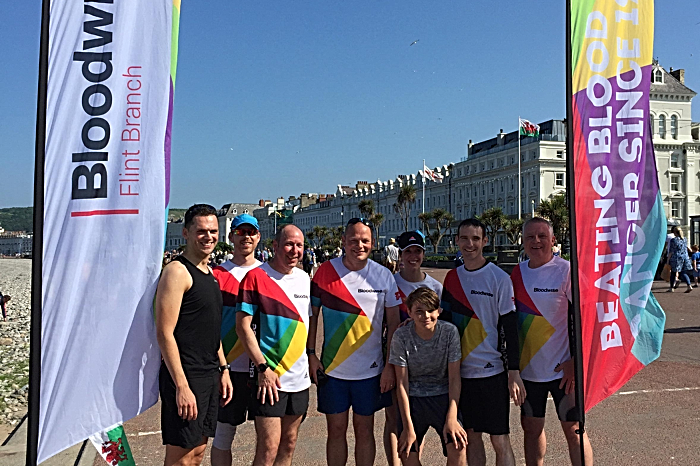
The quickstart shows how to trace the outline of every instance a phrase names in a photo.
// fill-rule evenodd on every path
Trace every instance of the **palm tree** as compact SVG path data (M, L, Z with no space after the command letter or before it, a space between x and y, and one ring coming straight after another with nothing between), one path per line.
M495 251L496 237L499 230L503 227L506 217L501 207L493 207L484 211L477 219L481 221L487 228L486 233L490 240L492 251Z
M314 249L318 247L318 245L316 241L316 235L313 229L304 234L306 238L313 247Z
M363 199L358 204L358 208L363 217L369 219L374 213L374 202L369 199Z
M565 194L561 194L552 197L550 200L541 200L536 212L538 215L545 218L551 222L554 231L554 235L558 241L564 243L564 238L568 235L569 223L569 210L567 204Z
M358 202L358 208L363 217L370 221L373 226L373 243L375 248L379 247L378 246L379 228L384 221L384 215L375 211L374 206L373 200L366 199Z
M522 230L522 226L524 222L522 219L509 219L511 218L505 220L503 227L505 233L508 241L511 245L515 245L519 243L520 238Z
M404 227L404 231L408 231L408 227L411 209L412 205L415 203L416 197L416 191L414 185L408 184L401 187L397 198L397 202L393 205L395 212L399 214L402 220Z
M450 226L455 220L454 216L446 210L441 208L437 208L427 213L422 213L418 216L422 223L426 231L426 236L431 242L435 254L437 254L440 241L447 232Z

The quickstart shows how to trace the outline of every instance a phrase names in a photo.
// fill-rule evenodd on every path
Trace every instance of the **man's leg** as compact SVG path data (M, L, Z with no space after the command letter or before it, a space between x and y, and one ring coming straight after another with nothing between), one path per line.
M303 418L303 415L286 415L282 418L281 425L281 437L277 457L274 463L274 466L290 466L292 463L293 456L298 436L298 430Z
M326 414L328 436L327 438L326 453L328 466L344 466L347 461L348 451L347 436L347 429L349 417L349 411L345 411L337 414Z
M467 451L467 464L470 466L485 466L486 462L485 448L483 441L482 433L476 432L472 429L466 429L468 442Z
M491 435L491 442L494 448L496 455L496 466L515 466L515 461L508 433L504 435Z
M579 422L569 422L563 421L561 424L567 441L571 462L573 466L581 466L580 441L580 437L576 432ZM584 431L584 454L586 466L593 466L593 457L592 448L587 433Z
M232 455L231 450L233 441L235 437L237 426L222 422L218 422L216 431L211 450L211 462L212 466L232 466Z
M383 434L383 440L386 457L389 466L399 466L401 463L398 454L397 422L398 416L397 403L394 395L393 397L394 403L390 406L385 408L385 422Z
M374 433L374 415L364 416L353 412L353 425L355 437L355 461L357 466L373 466L376 454L376 447Z
M255 425L257 437L255 457L254 456L253 466L272 466L276 459L281 436L281 418L277 417L270 417L256 416L255 421Z
M447 466L466 466L466 454L465 449L458 450L454 443L449 443L446 445L447 455Z
M544 458L546 450L546 438L544 430L545 422L545 418L532 417L526 416L521 416L521 423L524 433L524 446L526 466L542 466L544 462Z
M164 462L164 466L200 466L203 458L207 443L207 437L203 437L201 444L196 447L191 449L187 449L171 445L166 445L166 452Z

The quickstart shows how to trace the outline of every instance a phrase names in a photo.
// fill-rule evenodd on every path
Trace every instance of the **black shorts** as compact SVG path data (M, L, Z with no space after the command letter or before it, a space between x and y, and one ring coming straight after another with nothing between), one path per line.
M261 404L258 398L252 397L252 402L250 410L251 417L283 417L287 415L296 416L301 416L305 415L308 409L309 401L309 390L308 388L299 392L288 392L278 391L279 396L279 400L272 405L267 399L265 404Z
M509 434L510 408L510 396L508 388L508 376L506 371L496 375L482 378L461 378L461 385L460 407L464 429L472 429L476 432L483 432L492 435L504 435Z
M449 394L421 397L415 397L409 396L409 403L411 418L416 436L416 441L411 448L410 452L419 452L422 442L430 427L433 427L441 440L443 455L447 458L447 450L446 445L453 442L450 437L446 443L443 435L443 431L449 406ZM398 410L399 414L397 422L397 435L400 436L403 430L403 426L400 407ZM462 425L462 418L458 412L458 420Z
M161 425L163 444L176 446L186 449L191 449L202 444L202 437L211 437L215 435L218 410L220 398L219 387L220 375L217 370L210 376L188 378L188 384L196 399L198 415L196 419L192 421L184 420L179 416L176 401L176 387L165 364L161 364L159 379L159 389L161 400Z
M251 399L251 390L250 386L252 383L248 372L229 372L233 387L233 396L230 402L225 407L219 407L218 416L218 422L227 423L236 426L244 423L247 419L247 414Z
M563 422L575 422L580 420L579 411L575 401L575 395L574 390L567 396L564 389L559 387L561 379L557 379L549 382L535 382L523 380L523 382L527 395L524 403L521 407L521 415L525 417L545 418L548 393L551 393L554 402L559 420Z

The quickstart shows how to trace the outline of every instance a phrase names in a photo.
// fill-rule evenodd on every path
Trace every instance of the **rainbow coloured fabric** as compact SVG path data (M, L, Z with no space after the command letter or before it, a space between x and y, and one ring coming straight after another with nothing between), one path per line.
M221 336L222 347L228 363L230 364L232 372L247 372L249 369L249 359L246 354L243 346L236 332L236 315L237 297L239 292L240 282L249 270L262 264L256 260L254 265L247 267L238 266L231 261L227 261L213 268L212 271L219 284L221 290L223 301Z
M621 387L640 369L659 356L666 316L650 291L664 243L666 223L659 187L649 120L649 95L652 66L654 11L653 1L619 2L596 0L572 0L571 15L572 113L568 118L572 125L574 138L571 143L575 177L575 205L582 329L585 405L586 411Z
M308 275L299 269L293 269L291 274L282 274L271 268L268 262L261 266L250 270L241 281L237 302L237 312L243 312L258 318L257 335L259 346L268 364L279 375L282 392L297 392L310 387L306 347L310 309L310 300L309 296L310 282Z

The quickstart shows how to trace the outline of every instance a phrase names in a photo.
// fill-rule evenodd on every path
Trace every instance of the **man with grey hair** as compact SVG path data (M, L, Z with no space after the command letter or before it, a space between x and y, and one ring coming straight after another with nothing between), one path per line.
M544 431L547 396L551 393L567 442L572 465L580 465L580 437L576 432L579 419L579 410L575 403L573 351L570 347L569 327L571 292L570 265L568 261L553 255L553 248L556 243L551 223L544 218L534 217L523 224L523 245L529 260L520 263L511 273L518 315L521 354L520 359L520 372L527 395L521 407L521 422L524 433L524 445L526 465L531 466L543 465L546 448L546 439ZM593 465L592 450L588 436L584 432L585 465Z

